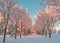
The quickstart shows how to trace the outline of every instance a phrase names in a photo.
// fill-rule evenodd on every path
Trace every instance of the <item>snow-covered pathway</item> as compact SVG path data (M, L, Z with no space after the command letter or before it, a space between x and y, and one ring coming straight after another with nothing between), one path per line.
M60 34L56 34L51 37L53 38L50 38L38 35L37 36L31 35L25 37L19 38L19 37L16 39L13 38L15 37L6 37L6 43L60 43ZM0 36L0 43L4 43L2 41L2 36Z

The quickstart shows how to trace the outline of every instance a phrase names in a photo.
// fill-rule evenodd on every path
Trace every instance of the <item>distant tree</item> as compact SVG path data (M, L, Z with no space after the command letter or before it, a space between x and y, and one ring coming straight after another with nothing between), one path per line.
M35 22L33 26L33 27L37 33L38 34L44 34L44 32L43 32L45 28L45 24L43 19L42 16L41 18L39 14L41 13L38 14L36 15L35 18Z

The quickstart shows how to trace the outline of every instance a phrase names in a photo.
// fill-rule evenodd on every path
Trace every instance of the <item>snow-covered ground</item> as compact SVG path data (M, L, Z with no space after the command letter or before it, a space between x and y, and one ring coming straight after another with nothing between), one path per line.
M45 37L40 35L31 35L20 38L18 36L17 39L14 39L14 37L11 37L7 36L6 39L6 43L60 43L60 34L56 34L52 35L52 38ZM2 41L3 37L4 36L0 35L0 43L4 43Z

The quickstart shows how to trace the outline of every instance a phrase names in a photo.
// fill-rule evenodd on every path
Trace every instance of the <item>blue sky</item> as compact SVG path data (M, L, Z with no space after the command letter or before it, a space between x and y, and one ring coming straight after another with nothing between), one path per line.
M28 8L29 15L31 16L33 23L34 21L34 16L41 10L45 8L46 3L44 0L19 0L17 4L20 5L21 5L25 8ZM45 3L45 5L41 4L42 2ZM58 25L57 24L57 26L58 26Z
M39 3L44 1L42 0L19 0L18 3L18 5L22 5L24 8L28 8L28 11L30 15L31 16L33 21L34 21L34 15L36 15L40 10L44 8L44 5L42 5Z

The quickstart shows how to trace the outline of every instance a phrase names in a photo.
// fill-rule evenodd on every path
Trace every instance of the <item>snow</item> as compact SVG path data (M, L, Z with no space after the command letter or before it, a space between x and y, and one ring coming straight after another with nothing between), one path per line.
M17 37L17 39L14 39L14 37L7 36L6 38L6 42L5 43L60 43L60 34L54 34L53 33L52 38L45 37L41 35L29 35L21 38ZM0 35L0 43L4 43L2 42L3 37L4 36Z

